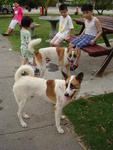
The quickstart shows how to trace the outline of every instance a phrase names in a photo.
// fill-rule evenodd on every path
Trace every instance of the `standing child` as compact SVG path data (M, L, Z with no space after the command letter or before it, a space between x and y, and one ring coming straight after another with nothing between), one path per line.
M36 65L37 65L35 60L35 56L34 58L33 55L28 49L28 44L31 40L31 35L29 29L33 21L32 18L29 17L29 16L25 16L22 18L21 25L22 27L20 32L21 40L21 53L23 58L22 63L24 66L27 62L28 63L34 64L33 65L35 68L35 74L37 71Z
M61 4L59 8L59 10L61 14L59 22L59 31L55 36L50 42L50 46L55 46L55 47L59 46L60 43L65 39L66 40L70 40L72 29L74 28L73 25L71 17L68 15L68 10L66 5L65 4Z
M81 51L80 49L88 45L94 45L102 33L102 29L100 21L95 17L93 15L93 6L90 4L84 4L81 9L83 13L83 16L85 20L85 28L81 35L76 38L73 40L71 42L69 46L70 47L74 47L72 48L76 47L75 49L77 52L77 56L76 58L73 67L74 65L73 69L75 70L78 66L78 62L80 57Z
M14 4L14 16L9 25L8 30L4 33L1 35L7 36L11 34L11 33L14 29L17 23L20 25L21 24L21 20L23 16L23 8L19 6L19 5L18 1L15 1Z

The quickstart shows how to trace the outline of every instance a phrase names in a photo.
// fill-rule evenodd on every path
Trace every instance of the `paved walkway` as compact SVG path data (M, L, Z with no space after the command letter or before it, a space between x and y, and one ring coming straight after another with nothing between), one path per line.
M12 90L13 85L14 81L14 74L16 70L20 65L20 58L18 54L14 52L7 50L12 47L4 37L0 36L0 150L83 150L77 142L75 135L71 130L69 127L69 124L65 121L63 124L65 130L65 134L61 135L57 133L54 120L54 110L53 105L45 101L42 101L41 99L37 101L37 97L32 98L28 103L28 104L25 109L30 114L31 118L28 122L28 128L24 129L20 126L16 113L17 111L17 105L14 98ZM57 70L56 72L56 76L58 76L59 72ZM53 78L55 77L51 75Z
M30 114L31 118L28 122L28 128L24 129L20 126L16 113L17 111L17 105L14 99L12 89L14 81L14 74L16 70L20 65L20 56L16 53L8 50L11 46L5 37L0 36L0 93L0 146L0 150L57 150L83 150L77 142L77 139L75 135L67 122L67 121L62 122L63 126L65 130L65 134L59 135L56 130L54 119L54 112L53 105L45 101L39 100L37 102L37 97L32 98L28 103L25 109ZM99 78L96 78L92 75L105 58L105 56L100 57L96 58L89 57L84 51L81 56L79 65L79 69L77 69L76 73L81 71L84 72L84 80L78 97L86 95L95 95L102 94L106 92L113 92L113 59L111 62L105 72L103 77ZM45 75L45 78L52 79L61 78L61 74L58 70L56 64L48 63L48 69Z

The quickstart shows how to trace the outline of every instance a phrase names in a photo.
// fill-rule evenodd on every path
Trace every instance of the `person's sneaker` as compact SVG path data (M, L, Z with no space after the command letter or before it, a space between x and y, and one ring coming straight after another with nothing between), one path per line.
M39 74L39 69L37 68L34 69L34 74L37 75Z

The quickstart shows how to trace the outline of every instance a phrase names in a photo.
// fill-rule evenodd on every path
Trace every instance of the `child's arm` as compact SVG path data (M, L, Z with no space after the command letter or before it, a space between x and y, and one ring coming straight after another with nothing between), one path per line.
M72 29L70 29L67 36L66 40L70 40L71 37Z
M89 44L94 45L98 38L101 36L102 32L102 27L100 22L97 18L95 21L95 25L98 31L98 33L94 39L90 41L92 42Z
M83 35L85 33L85 29L84 29L80 35Z

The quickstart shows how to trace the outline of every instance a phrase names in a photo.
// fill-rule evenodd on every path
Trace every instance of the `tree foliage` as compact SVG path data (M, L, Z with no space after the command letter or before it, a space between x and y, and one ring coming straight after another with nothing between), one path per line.
M98 14L102 14L104 10L108 10L113 9L113 0L72 0L72 5L76 6L74 5L76 5L80 6L84 4L85 3L92 3L95 9L97 10Z
M103 14L104 9L105 10L108 10L113 9L113 0L105 0L107 1L103 0L94 0L95 8L97 10L98 14Z

